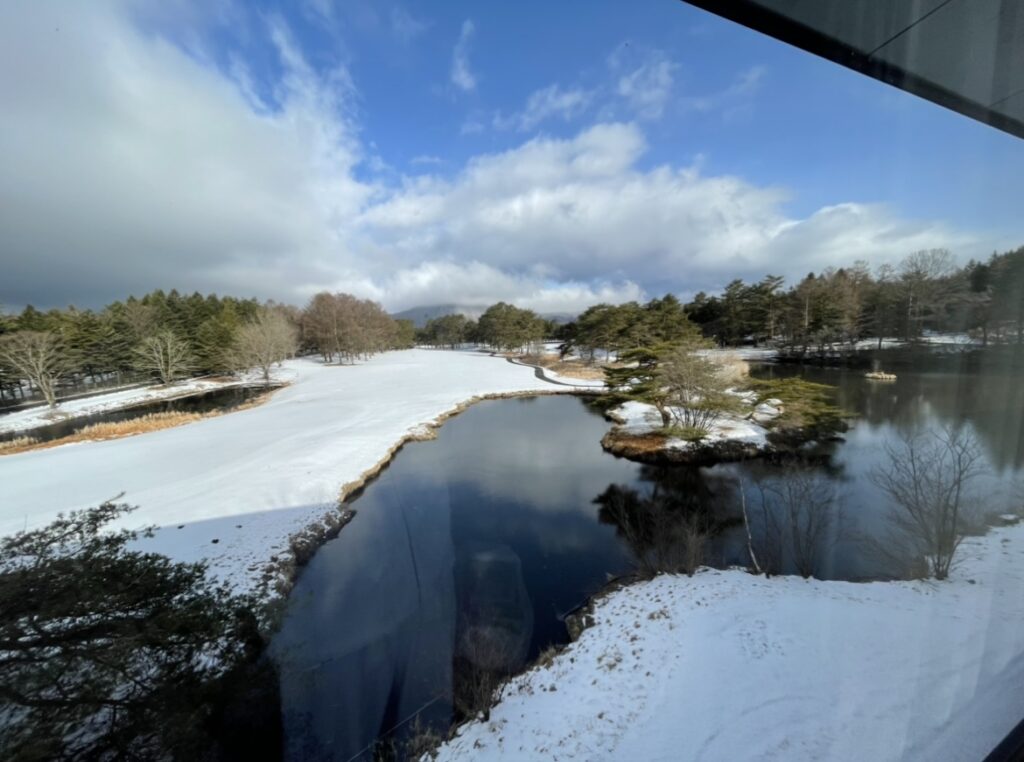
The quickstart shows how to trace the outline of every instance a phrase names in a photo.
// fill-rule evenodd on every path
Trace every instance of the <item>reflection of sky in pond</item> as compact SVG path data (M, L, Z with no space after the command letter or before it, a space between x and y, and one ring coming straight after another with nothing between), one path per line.
M707 510L719 520L739 517L736 477L742 477L753 502L756 477L778 477L777 468L757 461L706 468L652 468L615 458L601 451L599 441L610 425L582 401L568 396L481 402L442 426L435 441L410 444L353 504L357 518L318 552L298 580L272 651L281 666L282 708L291 759L348 759L384 731L424 707L421 719L444 724L449 716L454 661L467 658L465 632L501 632L519 660L567 637L560 616L601 587L608 577L630 569L629 550L612 525L599 521L598 497L614 484L675 509ZM1007 491L1022 462L1020 436L1022 400L1019 388L998 374L965 379L950 373L902 373L895 384L869 384L859 371L807 370L807 378L838 385L841 403L861 416L823 472L844 504L848 528L870 534L883 526L887 503L866 475L886 458L884 444L918 423L933 427L962 421L975 430L995 468L984 486L990 508L1005 511ZM845 539L825 550L822 576L854 578L880 573L875 560L865 557L859 544ZM733 525L711 543L707 561L718 564L747 563L743 525ZM771 368L755 372L792 373L792 368Z

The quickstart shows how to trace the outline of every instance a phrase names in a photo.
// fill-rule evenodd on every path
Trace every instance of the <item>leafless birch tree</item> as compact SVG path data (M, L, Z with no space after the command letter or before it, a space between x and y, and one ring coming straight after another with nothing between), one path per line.
M143 339L134 351L134 364L140 370L156 373L164 385L169 384L189 371L193 366L193 358L189 345L169 330L165 330Z
M70 359L61 338L55 333L44 331L20 331L0 337L0 362L12 368L16 374L27 380L38 389L50 407L57 407L56 387L59 380L71 367Z
M297 347L297 330L288 317L278 310L272 309L264 309L251 321L243 325L238 331L233 352L237 366L244 369L257 368L261 371L264 382L269 383L272 366L295 354Z

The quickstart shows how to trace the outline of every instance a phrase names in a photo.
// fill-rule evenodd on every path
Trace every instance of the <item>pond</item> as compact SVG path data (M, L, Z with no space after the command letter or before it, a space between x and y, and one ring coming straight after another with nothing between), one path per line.
M615 577L634 570L637 558L659 549L666 515L698 516L710 536L703 561L715 565L748 564L740 500L776 512L780 501L764 484L791 476L770 463L751 462L710 467L652 467L614 458L598 445L610 424L583 399L560 396L481 402L442 426L435 441L410 444L351 504L358 514L339 536L322 547L300 575L270 649L280 674L280 696L286 759L371 759L383 749L400 758L405 740L424 726L442 730L459 714L480 675L511 673L535 659L547 646L568 642L564 616ZM832 444L810 474L831 489L829 500L842 514L823 539L816 576L837 579L872 579L893 574L884 560L863 550L862 539L883 527L887 502L867 476L885 457L884 444L915 425L967 424L980 439L990 471L983 486L993 510L1000 513L1024 462L1021 439L1024 394L1013 378L992 370L968 378L946 373L901 373L896 383L872 384L859 371L760 366L755 375L798 374L839 387L840 403L861 416L844 441Z
M180 412L202 413L231 410L251 400L260 397L277 387L257 386L235 386L178 398L145 403L110 411L81 416L32 429L0 433L0 442L13 440L23 436L30 436L43 442L54 440L69 436L90 425L133 420L153 413Z

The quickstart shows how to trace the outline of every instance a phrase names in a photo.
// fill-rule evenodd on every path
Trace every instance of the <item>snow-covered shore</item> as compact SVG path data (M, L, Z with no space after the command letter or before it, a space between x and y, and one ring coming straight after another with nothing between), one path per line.
M55 410L46 405L0 415L0 433L16 431L31 435L31 430L55 423L154 402L255 383L256 377L242 377L232 380L213 380L205 378L191 379L167 386L159 385L140 387L61 402ZM287 381L292 375L285 371L279 373L278 382Z
M381 464L404 438L423 434L426 425L477 397L515 393L574 391L534 377L533 371L480 353L422 350L385 353L357 366L326 366L308 359L287 362L282 375L293 382L262 405L178 427L124 439L76 444L0 457L0 535L43 525L61 511L90 507L124 492L123 501L140 507L126 519L129 526L155 525L162 528L143 547L185 561L208 560L214 573L246 588L256 586L268 562L286 553L289 537L333 512L343 486L355 482Z
M700 572L692 578L665 576L616 591L596 604L596 624L545 667L538 667L508 684L488 721L469 724L441 749L440 760L490 759L495 760L810 760L977 760L983 758L1023 716L1024 705L1024 524L966 540L961 549L963 561L947 582L879 582L867 584L755 577L739 570Z

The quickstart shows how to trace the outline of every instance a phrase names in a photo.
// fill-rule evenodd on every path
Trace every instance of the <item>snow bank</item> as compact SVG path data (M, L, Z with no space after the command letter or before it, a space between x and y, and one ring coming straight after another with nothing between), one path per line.
M124 492L123 500L140 508L126 519L127 526L155 525L163 528L144 547L180 560L208 560L214 572L244 587L254 585L270 558L286 550L288 537L334 509L341 487L373 468L408 434L422 434L422 426L476 396L531 391L573 391L536 378L532 371L480 353L428 350L389 352L358 366L326 366L308 359L287 362L283 373L294 382L260 406L174 428L117 440L76 444L0 457L0 535L46 524L60 511L89 507Z
M862 584L755 577L741 571L703 571L692 578L665 576L615 592L596 606L596 623L547 667L536 669L507 685L488 722L471 723L441 750L440 759L680 760L761 759L899 760L904 759L978 760L984 757L1021 718L1024 692L1024 526L1017 525L966 541L962 547L964 561L947 583L880 583Z
M32 429L72 419L148 403L207 392L230 387L251 384L258 380L254 377L243 377L230 381L215 381L202 378L192 379L169 386L157 385L101 394L95 396L62 402L55 410L45 406L0 415L0 433L15 431L30 433ZM292 375L286 371L280 371L277 381L285 381Z

